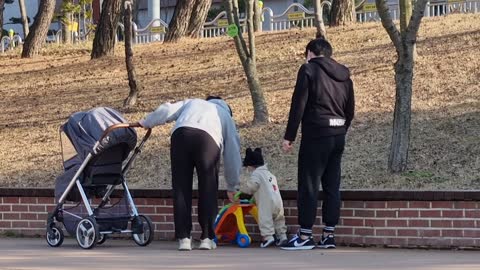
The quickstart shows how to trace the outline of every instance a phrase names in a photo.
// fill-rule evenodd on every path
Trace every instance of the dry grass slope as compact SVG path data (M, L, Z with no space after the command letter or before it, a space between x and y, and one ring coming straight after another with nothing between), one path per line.
M328 30L334 49L334 57L351 68L356 86L357 115L350 133L343 163L343 188L356 189L476 189L480 188L480 55L477 50L480 43L480 15L453 15L441 18L424 19L420 30L414 85L412 136L409 172L391 176L386 171L395 90L393 66L395 53L386 33L379 23L369 23ZM97 106L120 107L128 92L122 48L118 47L115 58L89 62L89 47L53 47L44 50L42 56L29 60L19 59L18 52L0 56L0 93L2 97L0 101L0 187L53 187L55 177L62 172L58 128L71 113ZM262 84L267 93L271 122L268 126L258 127L249 125L253 115L246 82L232 40L225 38L183 42L179 44L150 44L135 47L138 76L146 88L137 109L125 113L127 119L135 122L163 102L215 94L225 96L231 105L240 130L243 147L263 147L269 167L277 176L283 189L296 189L296 154L282 154L280 147L297 70L302 63L304 46L314 34L313 29L260 35L257 40L259 72ZM169 126L154 129L154 134L130 174L131 186L139 188L168 188L170 184L169 161Z

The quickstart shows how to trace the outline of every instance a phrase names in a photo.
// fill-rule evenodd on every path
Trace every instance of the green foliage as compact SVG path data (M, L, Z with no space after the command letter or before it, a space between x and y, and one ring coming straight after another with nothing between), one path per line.
M91 10L86 10L84 16L85 14L85 18L90 20L91 19L93 18L93 11Z

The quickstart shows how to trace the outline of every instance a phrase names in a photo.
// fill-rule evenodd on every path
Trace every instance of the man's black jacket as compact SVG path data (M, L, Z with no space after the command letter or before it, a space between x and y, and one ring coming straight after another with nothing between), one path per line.
M354 116L354 94L353 83L350 77L350 72L348 68L327 57L312 58L308 63L302 65L298 73L295 89L293 94L287 127L284 139L290 141L294 141L301 121L302 124L302 135L304 139L313 139L319 137L339 135L346 133Z

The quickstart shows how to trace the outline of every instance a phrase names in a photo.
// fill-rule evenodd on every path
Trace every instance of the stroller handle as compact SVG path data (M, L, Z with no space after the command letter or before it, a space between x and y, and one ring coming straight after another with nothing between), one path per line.
M111 132L116 129L123 128L138 128L142 127L138 122L136 123L123 123L115 124L107 128L102 135L99 140L99 142L102 142L105 137ZM146 142L145 141L150 137L152 131L151 128L148 128L146 133L142 141Z

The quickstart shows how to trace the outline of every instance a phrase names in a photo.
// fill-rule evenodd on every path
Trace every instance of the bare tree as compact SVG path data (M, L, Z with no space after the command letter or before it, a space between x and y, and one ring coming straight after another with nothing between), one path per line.
M0 0L0 38L2 38L3 32L3 14L5 2L5 0Z
M100 58L106 56L111 56L114 54L114 50L116 39L116 32L121 15L122 0L103 0L102 10L99 23L96 30L92 48L91 59L95 59Z
M194 5L192 9L192 14L191 14L187 32L186 35L192 38L196 38L200 37L200 33L202 29L208 14L208 12L211 6L212 0L194 0Z
M407 167L408 154L410 137L412 88L414 69L414 49L420 24L423 17L426 4L429 0L416 0L413 15L409 17L405 8L408 8L408 4L401 2L406 2L411 0L400 0L400 13L405 15L400 16L401 31L399 32L390 15L386 0L376 0L377 9L383 26L387 32L397 52L397 60L394 66L395 72L396 94L393 125L392 139L388 164L389 170L394 173L405 171Z
M323 19L323 7L321 3L321 0L315 0L314 6L315 16L316 36L316 38L322 38L327 39L326 31Z
M190 21L190 16L191 18L193 8L196 1L190 0L178 0L175 9L173 17L169 25L169 28L166 34L165 38L165 42L176 42L180 39L186 35Z
M351 23L355 21L355 9L354 0L332 0L331 14L329 15L331 16L330 21L330 26L334 26L345 25L349 23Z
M26 10L25 1L23 0L19 0L19 5L21 17L24 34L24 38L26 38L29 32L29 24Z
M264 93L262 89L258 78L256 66L256 59L255 38L253 22L254 20L254 0L246 0L247 8L247 20L248 39L249 43L248 48L242 34L242 30L238 31L238 35L234 37L235 46L243 67L244 71L246 75L251 95L254 108L254 116L253 123L258 124L266 123L269 121L267 105L264 97ZM227 12L227 16L229 24L235 24L240 30L240 22L238 13L238 0L226 0Z
M30 58L38 54L39 51L45 42L47 35L48 29L52 20L55 8L55 0L41 0L36 18L32 25L31 30L29 34L26 38L23 46L22 53L22 58Z
M133 36L132 17L132 1L125 0L125 5L124 26L125 46L125 54L126 66L128 75L129 85L130 90L129 95L124 102L124 107L130 107L135 105L140 92L142 91L142 87L138 80L137 82L135 68L133 61L132 36Z

